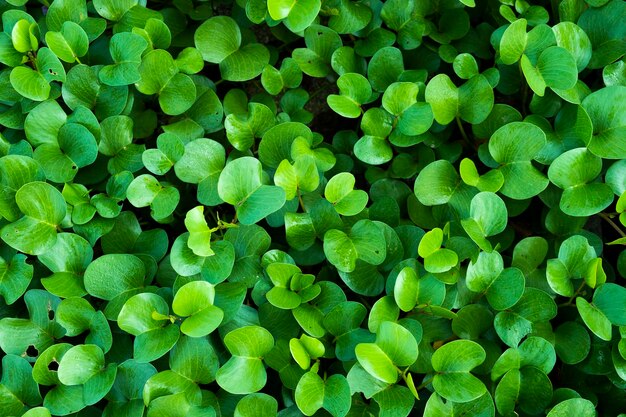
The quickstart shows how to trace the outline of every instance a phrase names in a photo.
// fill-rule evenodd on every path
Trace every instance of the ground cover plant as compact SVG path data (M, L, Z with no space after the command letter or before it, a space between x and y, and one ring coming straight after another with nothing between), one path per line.
M391 417L626 416L626 60L626 2L618 0L362 0L172 0L0 0L0 416L208 417L375 416Z

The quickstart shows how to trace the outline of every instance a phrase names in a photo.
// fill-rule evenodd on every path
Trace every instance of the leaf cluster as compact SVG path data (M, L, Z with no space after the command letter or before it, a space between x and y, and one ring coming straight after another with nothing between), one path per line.
M0 417L222 417L371 416L626 417L626 24L626 3L621 0L242 0L149 2L136 0L0 0Z

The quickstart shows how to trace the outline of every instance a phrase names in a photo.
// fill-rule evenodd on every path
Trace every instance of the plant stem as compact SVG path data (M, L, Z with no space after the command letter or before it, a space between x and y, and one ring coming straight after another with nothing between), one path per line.
M300 190L301 189L297 188L297 194L299 202L301 208L303 213L306 213L305 207Z
M622 237L626 238L626 234L611 218L608 214L602 212L597 214L602 218Z
M429 385L432 381L434 379L434 375L433 375L417 387L416 386L416 391L418 391L418 392L422 389Z
M572 305L572 303L574 300L580 293L583 289L585 287L586 283L583 278L583 281L579 287L576 291L570 298L567 302L563 303L558 305L558 307L564 307Z
M456 122L462 136L465 142L473 148L474 146L470 140L464 129L464 128L459 116L457 114L456 118Z
M527 99L528 93L528 84L525 79L521 64L521 59L519 62L520 81L522 84L522 114L525 118L526 114Z

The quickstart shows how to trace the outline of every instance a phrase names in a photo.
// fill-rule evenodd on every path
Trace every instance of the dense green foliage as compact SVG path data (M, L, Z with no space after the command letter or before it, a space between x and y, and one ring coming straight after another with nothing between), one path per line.
M561 417L626 416L626 175L626 2L619 0L379 0L172 0L0 0L0 416L207 417L377 416L478 417L540 416Z

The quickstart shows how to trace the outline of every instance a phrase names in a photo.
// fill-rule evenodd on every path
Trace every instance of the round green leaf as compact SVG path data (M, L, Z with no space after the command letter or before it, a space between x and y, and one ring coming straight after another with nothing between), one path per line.
M339 214L347 216L352 216L361 212L366 206L368 199L367 193L361 190L354 190L355 180L354 176L349 173L341 173L332 177L328 182L325 188L324 193L327 200L334 205L335 209Z
M589 400L581 398L571 398L559 403L551 409L547 415L547 417L566 417L575 414L582 417L592 417L596 415L595 405Z
M297 33L302 31L311 25L319 13L321 6L321 0L300 0L296 1L274 0L269 0L267 6L270 17L275 20L284 20L285 25L292 31Z
M84 281L86 290L91 295L106 300L111 300L121 295L126 295L130 296L139 289L143 287L144 279L146 273L144 264L138 257L128 254L107 254L99 257L90 264L85 271Z
M187 317L181 325L181 331L191 337L200 337L205 336L217 328L222 321L224 315L222 310L213 305L215 295L215 291L213 285L204 281L193 281L182 286L176 293L172 305L173 312L180 316Z
M285 202L285 191L279 187L266 185L262 183L263 174L262 165L257 159L250 157L242 157L227 164L220 175L217 188L220 198L236 207L239 220L244 224L254 224L281 208Z
M65 385L78 385L86 383L90 379L102 371L105 365L104 353L97 345L79 345L71 348L64 354L59 364L58 375L59 381Z
M626 142L624 132L626 129L626 116L620 110L619 103L623 102L626 98L626 86L611 86L599 90L589 95L583 100L582 105L588 113L593 125L593 135L590 140L586 145L591 152L600 157L610 159L621 159L626 158Z
M504 177L504 184L500 190L503 195L515 199L526 199L538 194L548 186L548 179L532 165L531 161L546 144L546 135L539 127L525 122L512 122L501 127L495 132L489 141L489 151L494 160L500 164L499 169Z
M75 62L79 58L86 54L89 46L89 40L85 31L80 25L70 21L63 22L60 32L48 31L45 36L47 45L58 58L66 62L71 63Z
M34 181L22 186L15 195L15 200L20 211L24 214L22 218L2 228L0 234L3 240L12 247L22 252L30 254L40 254L48 250L57 242L57 227L62 221L66 213L66 203L61 193L48 183Z
M484 362L486 355L485 350L478 344L474 342L465 340L460 340L448 343L436 350L432 357L432 364L433 368L437 373L432 382L436 392L444 398L456 402L468 402L480 397L486 392L486 387L479 379L469 373L471 370Z

